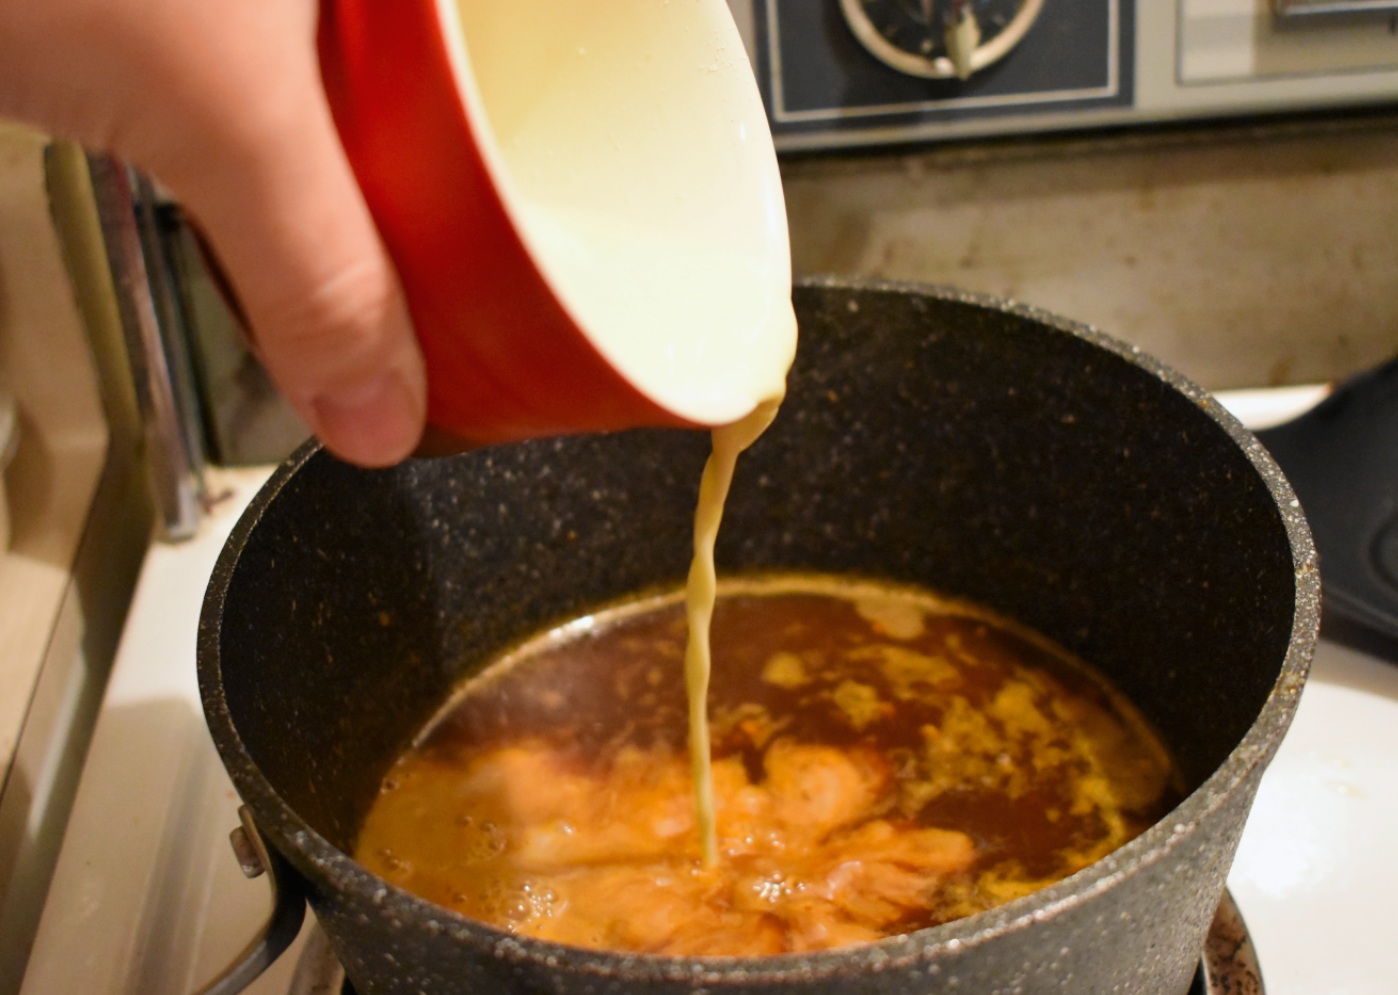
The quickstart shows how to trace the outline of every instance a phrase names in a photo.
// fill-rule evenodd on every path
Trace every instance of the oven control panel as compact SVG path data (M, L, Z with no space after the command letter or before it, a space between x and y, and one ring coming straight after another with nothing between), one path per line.
M753 58L779 149L817 149L1170 121L1398 104L1398 0L1180 0L1145 3L1134 0L729 0Z

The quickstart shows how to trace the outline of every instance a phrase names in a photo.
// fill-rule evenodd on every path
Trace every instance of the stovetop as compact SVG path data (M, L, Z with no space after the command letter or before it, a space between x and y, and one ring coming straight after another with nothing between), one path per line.
M240 510L270 470L218 471L212 485L230 492L194 540L178 545L156 544L148 556L97 728L24 985L23 994L145 995L194 991L235 956L267 912L266 885L244 880L228 848L227 833L237 822L237 800L207 736L195 683L194 648L200 602L213 563ZM1391 898L1398 890L1398 665L1323 638L1292 729L1264 778L1228 882L1260 958L1267 995L1394 995ZM1267 392L1221 398L1250 423L1273 418L1280 398L1294 409L1308 397ZM247 991L252 995L287 995L300 954L283 958ZM315 940L309 926L299 941L302 950Z

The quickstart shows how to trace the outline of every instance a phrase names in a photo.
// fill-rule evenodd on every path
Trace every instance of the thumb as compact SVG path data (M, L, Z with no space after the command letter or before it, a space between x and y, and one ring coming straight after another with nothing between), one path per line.
M236 79L225 103L216 90L192 107L192 130L169 156L153 155L152 167L193 215L224 269L251 326L256 351L283 395L334 454L367 467L393 464L410 454L421 436L426 410L425 375L401 287L365 204L336 133L310 46L292 49L280 63L264 58L251 79Z
M365 466L391 464L412 452L425 418L425 374L399 284L341 147L321 83L315 45L317 0L222 4L169 0L48 0L36 3L0 1L0 111L38 123L97 148L111 149L157 177L196 219L242 303L261 357L282 393L334 453Z

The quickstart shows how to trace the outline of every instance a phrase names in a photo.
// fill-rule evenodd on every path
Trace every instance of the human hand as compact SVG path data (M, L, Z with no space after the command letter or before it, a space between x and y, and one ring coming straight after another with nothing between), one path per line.
M199 226L227 274L253 331L255 349L282 393L331 451L366 467L392 464L410 454L422 433L426 406L425 374L402 292L340 144L322 88L315 46L317 0L251 0L227 5L196 0L0 0L0 116L23 120L92 148L110 152L147 172L173 193Z

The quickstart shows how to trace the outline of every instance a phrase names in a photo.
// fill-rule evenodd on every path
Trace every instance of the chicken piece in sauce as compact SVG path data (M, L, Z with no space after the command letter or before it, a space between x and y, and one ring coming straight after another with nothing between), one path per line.
M397 802L413 806L414 792L401 790L443 777L430 762L400 764L393 777L398 790L387 792L361 835L361 860L388 879L476 918L507 924L514 932L578 946L685 955L757 955L822 949L877 939L919 906L938 877L967 870L975 848L966 834L867 818L889 777L876 754L780 740L766 750L764 776L754 784L737 758L720 759L714 768L721 858L709 869L699 861L688 760L667 750L622 750L604 778L577 771L564 754L539 741L500 748L480 756L450 792L470 821L454 819L460 839L453 844L447 832L427 860L397 860L391 846L379 843L379 826L398 821ZM496 843L482 846L471 838L483 835Z

